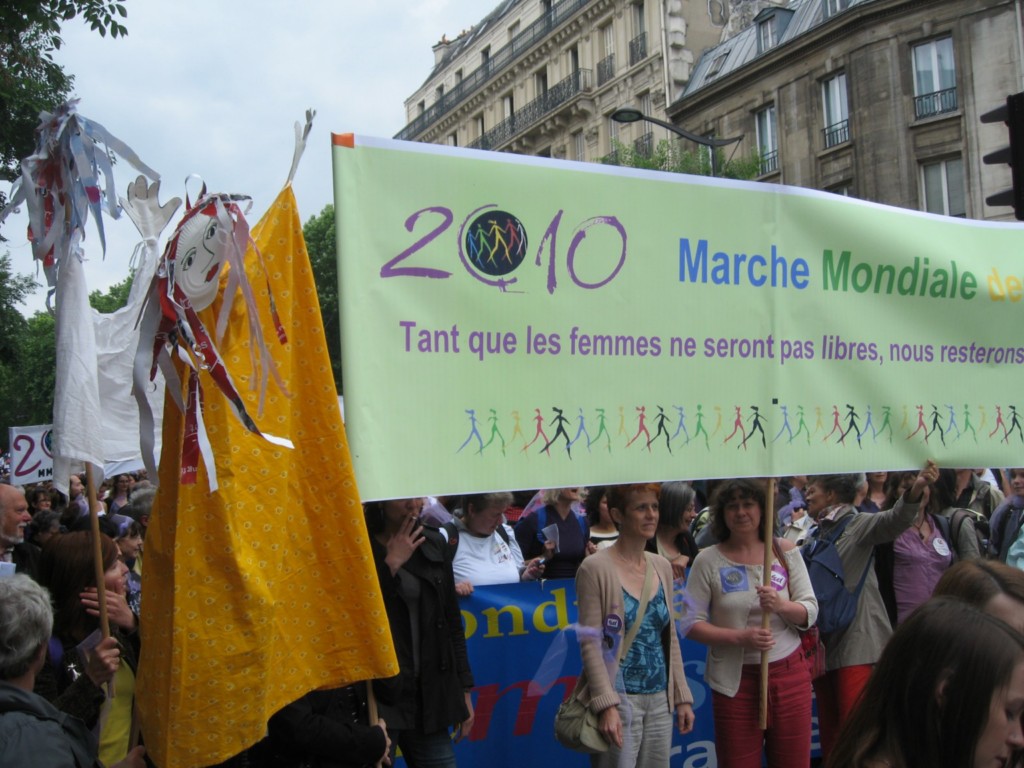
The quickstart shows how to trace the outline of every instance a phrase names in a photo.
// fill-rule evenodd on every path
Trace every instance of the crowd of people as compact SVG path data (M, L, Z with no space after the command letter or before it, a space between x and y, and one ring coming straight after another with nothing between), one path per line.
M684 735L694 728L693 697L686 680L676 619L685 610L689 638L706 646L705 681L711 690L717 762L721 768L796 767L811 764L812 695L817 701L822 764L830 768L1024 766L1024 470L940 469L930 462L919 471L752 479L625 485L381 501L364 505L366 525L400 671L395 678L311 693L281 710L268 722L268 737L235 765L332 766L391 765L399 748L408 766L455 766L455 743L474 728L473 686L459 602L480 586L546 579L575 579L579 618L582 668L574 694L593 714L607 749L591 756L596 767L668 766L673 729ZM0 484L0 761L13 765L43 742L55 765L142 767L146 759L132 727L144 539L155 492L143 476L123 473L95 492L110 637L102 635L86 478L71 476L67 498L46 484L22 489ZM812 581L810 553L824 544L834 549L854 609L841 627L823 634L815 631L830 606ZM768 706L763 726L759 708L762 659L766 659Z

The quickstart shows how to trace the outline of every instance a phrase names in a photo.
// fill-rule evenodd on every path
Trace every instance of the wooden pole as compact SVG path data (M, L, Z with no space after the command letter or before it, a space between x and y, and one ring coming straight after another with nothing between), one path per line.
M369 725L372 727L377 725L379 720L378 708L371 680L366 680L368 713ZM379 768L383 765L383 759L376 762L376 767Z
M99 620L103 639L110 637L110 632L106 601L105 580L105 574L99 525L98 504L92 466L87 461L86 466L86 486L94 548L94 563L97 586L97 597L99 609Z
M774 478L769 478L766 493L766 501L764 513L764 530L765 534L762 585L771 587L771 569L773 561L773 545L775 525L774 520L774 506L776 482ZM759 723L759 728L763 730L767 729L768 687L768 674L769 670L768 651L761 651ZM768 611L762 614L761 628L766 629L770 627L771 615Z

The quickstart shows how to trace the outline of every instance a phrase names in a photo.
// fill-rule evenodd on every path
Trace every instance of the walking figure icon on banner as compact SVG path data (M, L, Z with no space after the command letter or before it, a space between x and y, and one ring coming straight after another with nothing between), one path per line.
M840 414L837 405L833 405L832 413L833 419L833 424L832 428L827 435L823 438L823 442L827 442L831 436L837 432L840 432L840 443L842 439L842 430L840 420Z
M696 417L697 421L694 436L695 438L703 434L705 441L705 446L708 451L710 451L709 437L710 437L704 425L703 420L704 415L703 412L702 405L698 403Z
M576 436L570 441L569 446L570 448L579 440L581 436L586 436L587 440L586 447L590 453L590 439L589 434L586 428L584 411L582 407L580 407L578 417L578 427Z
M965 433L970 432L975 443L977 443L977 434L970 418L970 410L969 405L965 403L963 413L964 427L963 432Z
M989 438L992 438L1002 427L1004 439L1006 437L1007 431L1003 417L1001 407L1000 405L996 405L996 423L994 429L989 434Z
M600 438L602 434L605 436L608 453L611 453L611 441L610 434L607 429L606 423L605 410L604 408L595 408L598 415L598 430L592 442L597 442ZM588 437L588 449L590 448L591 442Z
M561 436L565 439L567 453L571 459L571 450L572 442L565 428L565 424L569 421L564 417L562 408L552 407L556 415L548 425L557 425L555 433L547 442L541 451L550 454L549 449L553 442Z
M883 434L887 431L889 435L888 440L891 445L893 434L891 423L891 407L886 404L883 408L883 421L881 426L878 430L876 436Z
M481 446L478 453L483 453L481 452L493 443L496 437L501 440L501 451L504 456L505 454L506 442L497 425L498 420L496 410L492 408L489 411L488 421L491 426L491 431L487 443Z
M773 439L773 444L779 440L783 433L787 433L789 437L787 444L793 443L793 432L789 422L787 405L783 404L779 406L782 412L783 420L783 424L779 431Z
M650 451L650 444L651 440L649 431L646 426L646 410L645 406L639 406L634 408L638 413L638 428L636 433L627 443L626 448L630 447L640 436L641 434L645 435L647 439L646 444L648 451Z
M723 444L728 443L738 432L742 434L743 440L744 441L736 446L745 448L745 444L747 435L743 420L742 411L740 406L735 406L735 417L732 432L724 439Z
M951 438L954 442L960 438L961 434L960 430L957 424L956 412L954 406L950 404L946 404L945 406L948 412L948 419L945 429L946 433L955 433L955 437Z
M479 447L476 454L482 454L484 446L482 438L478 429L478 425L474 409L468 409L464 412L469 415L471 427L469 435L457 451L459 454L474 438L478 441Z
M541 438L545 439L545 444L549 444L548 438L544 430L544 419L539 408L535 408L535 414L534 418L535 426L535 434L529 443L523 446L522 451L527 452L529 448Z
M670 438L666 427L667 417L662 406L656 406L659 412L655 418L656 428L655 436L648 438L647 447L649 451L652 442L657 439L660 435L664 434L668 450L671 455L672 452Z
M861 439L862 433L858 426L857 419L858 416L853 405L847 403L847 427L840 437L838 442L845 445L845 438L851 431L855 432L857 441L859 448L861 445Z
M804 407L800 404L797 411L798 426L796 431L789 442L791 442L802 433L806 434L806 442L810 446L811 434L804 417Z
M1021 439L1024 443L1024 434L1022 432L1017 410L1015 405L1010 404L1011 416L1011 424L1004 437L1003 442L1009 443L1008 442L1009 435L1016 431Z
M932 425L929 434L933 434L934 432L938 431L943 446L945 446L945 438L943 429L940 420L941 418L937 406L933 404L931 414L931 423Z
M757 432L761 433L762 446L766 448L766 435L762 424L763 418L760 414L758 406L752 405L750 407L753 412L749 419L752 425L749 433L745 435L740 446L745 448L747 441Z
M917 405L916 408L918 415L918 423L916 428L912 433L908 435L906 439L909 440L919 433L923 431L923 439L925 443L928 443L929 433L925 423L923 412L923 405Z
M676 429L671 439L673 442L682 431L686 438L684 445L688 444L690 441L690 436L686 426L686 422L685 409L677 405L672 406L676 410L678 418Z

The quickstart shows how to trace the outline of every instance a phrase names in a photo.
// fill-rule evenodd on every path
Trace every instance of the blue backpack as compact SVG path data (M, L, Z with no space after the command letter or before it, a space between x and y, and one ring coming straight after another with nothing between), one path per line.
M854 515L847 516L838 524L828 537L813 538L802 547L801 551L818 604L819 610L816 625L823 636L828 636L845 629L851 624L856 614L859 597L872 565L873 552L856 588L852 594L846 587L843 565L835 544Z

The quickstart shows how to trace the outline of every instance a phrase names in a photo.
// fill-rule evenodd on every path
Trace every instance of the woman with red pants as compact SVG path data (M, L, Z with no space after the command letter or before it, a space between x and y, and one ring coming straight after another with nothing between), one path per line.
M853 709L892 631L872 564L875 546L893 541L916 520L925 489L938 478L938 468L930 461L891 509L875 513L861 513L852 505L858 486L863 483L863 475L849 474L821 475L809 478L805 494L808 513L818 526L805 545L810 546L818 539L835 539L835 546L843 567L846 587L851 591L864 578L855 616L850 625L823 638L826 650L826 673L815 680L822 757L827 760L841 728ZM837 538L837 526L844 526Z
M791 768L809 765L811 742L811 683L809 667L801 647L799 630L808 628L816 620L818 607L802 557L792 542L777 539L769 587L763 586L763 567L765 552L765 488L758 480L742 479L724 481L716 491L711 526L718 543L699 552L686 585L698 613L688 637L709 646L704 677L712 690L717 763L720 768L760 768L764 751L769 766ZM768 651L769 667L768 717L766 730L759 729L760 661L762 651ZM762 615L770 613L769 627L762 629Z

